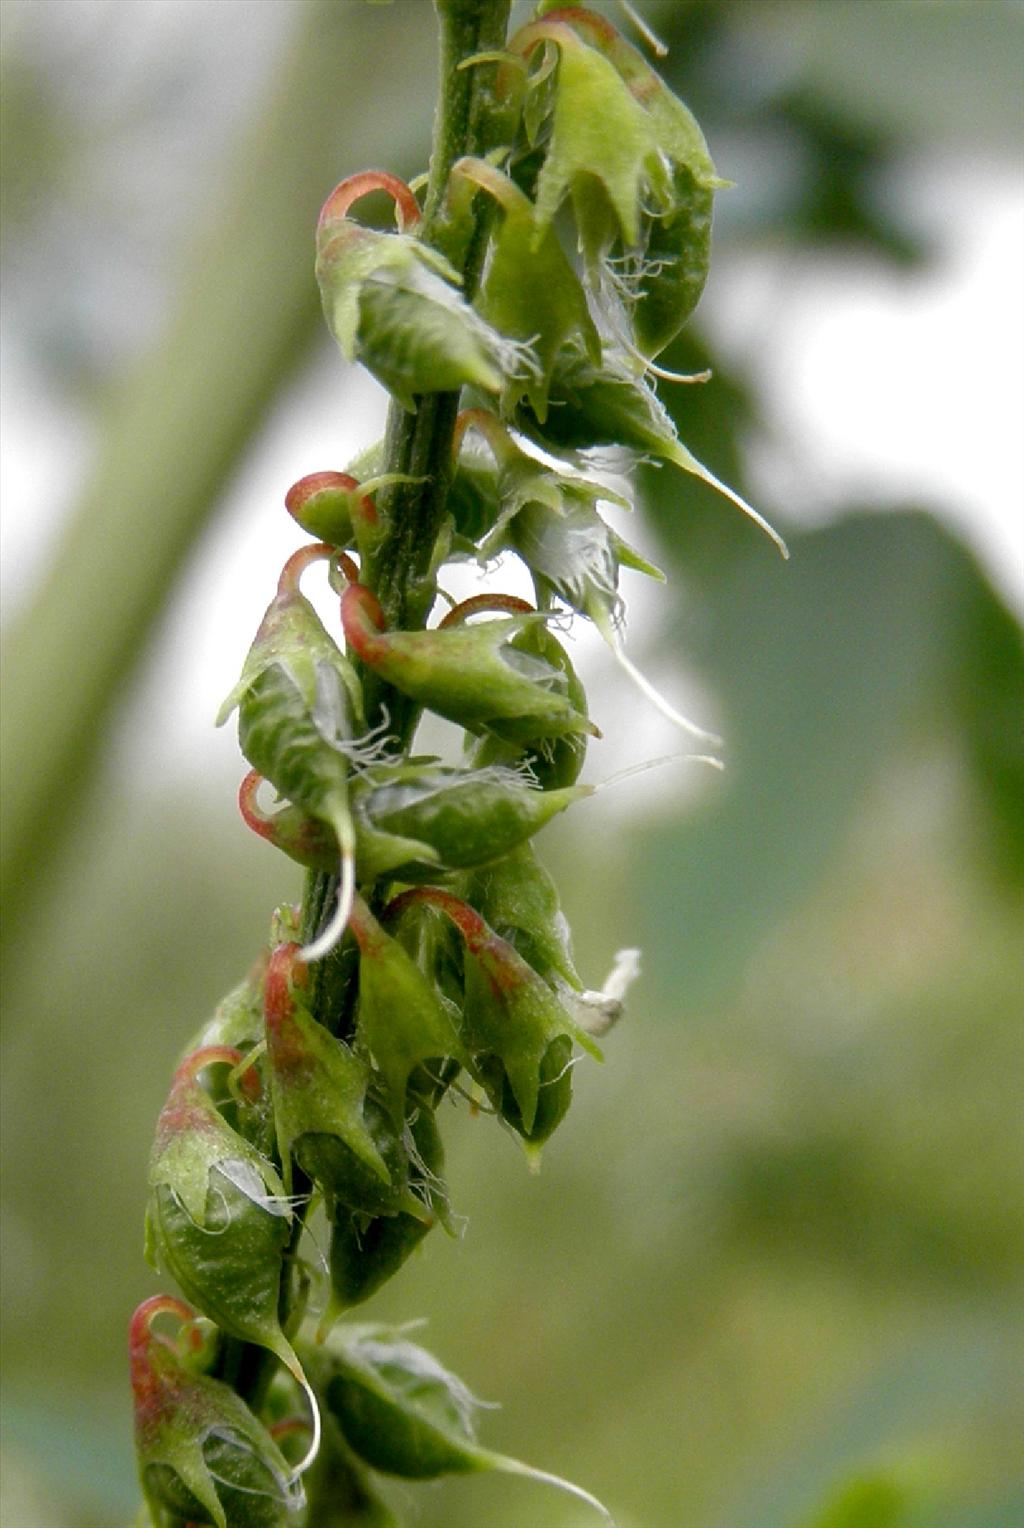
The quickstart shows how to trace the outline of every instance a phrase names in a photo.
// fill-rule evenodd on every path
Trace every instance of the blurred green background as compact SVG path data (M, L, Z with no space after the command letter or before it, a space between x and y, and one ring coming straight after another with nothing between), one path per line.
M547 831L540 852L559 882L585 976L596 985L619 945L641 945L645 973L603 1069L580 1068L575 1108L532 1179L512 1141L463 1113L448 1120L450 1184L468 1230L458 1243L437 1236L366 1313L392 1320L429 1316L428 1344L501 1412L483 1419L486 1442L584 1482L631 1528L1008 1528L1024 1523L1020 1436L1022 886L1024 882L1024 657L1018 616L1022 569L983 567L958 530L957 506L880 483L816 504L811 441L784 443L788 474L762 470L779 430L771 358L717 344L809 276L828 290L879 272L912 302L963 231L965 173L1020 192L1022 8L989 0L650 2L642 8L672 47L664 71L700 116L721 170L741 184L721 200L709 304L665 364L716 368L707 389L664 389L690 447L781 524L794 555L785 567L747 524L699 485L644 468L645 545L671 573L668 590L632 589L638 652L675 698L688 686L727 737L728 772L694 788L677 769L620 786ZM423 167L434 92L432 6L315 0L7 0L3 15L5 408L21 442L11 521L4 669L4 1521L14 1528L105 1528L128 1519L135 1497L123 1338L130 1308L157 1285L141 1257L146 1153L175 1054L259 947L272 905L297 893L297 876L237 823L231 795L242 768L230 737L199 753L193 735L213 709L184 680L241 657L292 533L268 547L255 507L348 451L323 434L317 459L290 460L310 431L378 417L320 333L310 231L321 197L342 174L378 162L410 176ZM420 1528L575 1528L586 1510L520 1481L475 1479L396 1493ZM638 704L596 655L592 707L607 732L643 731ZM995 416L1011 375L972 373L980 336L945 335L951 390L987 390ZM938 188L939 229L913 215L921 183ZM198 593L230 614L219 638L196 616ZM1008 287L1006 349L1019 353L1019 298Z

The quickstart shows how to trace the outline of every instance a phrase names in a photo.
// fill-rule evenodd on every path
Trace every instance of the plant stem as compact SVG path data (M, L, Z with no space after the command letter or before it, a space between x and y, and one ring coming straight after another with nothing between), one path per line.
M420 396L414 415L392 402L388 420L385 470L426 479L422 482L392 485L377 499L388 530L373 560L369 578L390 626L422 626L434 597L429 568L442 521L451 473L451 454L458 393ZM424 241L436 245L444 193L454 160L468 153L482 157L499 142L504 119L490 85L496 66L489 64L460 68L460 63L478 53L500 49L504 46L511 0L436 0L441 32L440 91L425 208ZM478 279L486 231L483 213L477 216L477 230L459 264L465 298L471 299ZM371 708L385 699L383 692L367 697Z
M388 415L384 472L408 475L418 481L394 484L382 490L376 502L386 529L384 537L363 578L379 599L388 625L407 629L424 625L435 595L430 566L443 521L452 468L452 450L459 395L455 392L419 396L414 414L392 401ZM440 83L422 237L430 244L437 241L444 194L452 164L466 153L482 157L499 143L506 118L491 89L495 65L459 66L477 53L500 50L505 44L511 0L435 0L440 23ZM406 748L419 712L413 703L368 671L363 673L367 719L372 726L386 715L399 752ZM482 262L490 207L477 211L474 233L458 263L467 300L473 295ZM308 931L306 925L315 906L327 917L337 891L334 877L314 876L308 881L303 921L304 938L319 931L319 922ZM333 1029L345 996L328 977L334 961L316 980L317 1016Z
M381 602L388 624L407 628L424 624L435 596L431 568L449 487L458 392L420 396L413 414L392 401L387 424L385 470L419 479L383 490L376 501L386 528L383 541L362 576ZM436 243L446 185L454 160L466 154L483 156L499 142L504 117L491 89L494 64L460 68L460 63L478 53L503 47L512 0L435 0L440 23L440 89L425 209L424 240ZM314 1016L334 1033L350 1034L355 990L349 940L312 969L309 1002ZM407 748L418 713L416 707L368 671L363 676L368 720L372 726L387 712L397 752ZM225 1341L218 1370L252 1401L264 1391L276 1362L260 1349ZM331 915L338 888L337 877L313 872L307 877L301 915L302 940L311 940ZM485 203L477 213L474 231L458 264L466 298L472 298L482 263L490 208ZM279 1309L283 1325L296 1308L296 1269L286 1266ZM304 1212L297 1211L288 1256L296 1254L304 1223ZM320 1482L326 1478L315 1471L309 1482L311 1507Z

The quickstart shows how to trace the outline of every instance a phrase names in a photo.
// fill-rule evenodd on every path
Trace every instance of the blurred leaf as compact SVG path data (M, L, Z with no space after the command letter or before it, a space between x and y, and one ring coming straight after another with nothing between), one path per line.
M759 939L812 892L841 843L868 787L915 728L947 736L978 731L978 714L985 716L984 740L973 749L978 800L1002 844L1006 864L1024 865L1018 796L1011 782L1021 780L1022 755L1014 699L1024 688L1024 653L1019 632L972 555L934 520L918 511L893 511L885 515L852 514L825 529L791 537L792 561L787 567L772 560L768 548L739 562L721 584L706 591L697 658L720 697L727 743L727 779L711 807L689 822L651 834L643 871L643 894L650 907L658 950L676 953L670 979L682 1009L698 1008L731 992ZM688 520L680 507L667 551L681 561ZM685 948L679 951L678 930L685 930Z
M826 6L798 1L777 8L801 44L801 77L849 114L874 127L881 125L929 143L951 138L978 145L1004 143L1020 134L1021 92L1020 58L1024 39L1024 10L1012 0L988 0L981 6L970 0L933 0L927 4L908 4L903 0L830 0Z
M970 1477L970 1463L958 1445L966 1417L983 1416L992 1399L992 1377L999 1364L999 1332L969 1320L929 1337L875 1367L853 1394L843 1397L797 1447L770 1462L749 1487L744 1504L725 1518L729 1528L894 1528L901 1528L918 1507L962 1495L962 1477ZM846 1482L819 1517L806 1504L822 1498L836 1479ZM898 1462L881 1471L876 1463L879 1457Z
M807 1522L806 1528L898 1528L905 1521L906 1492L889 1475L870 1475L846 1484L821 1513L815 1512Z

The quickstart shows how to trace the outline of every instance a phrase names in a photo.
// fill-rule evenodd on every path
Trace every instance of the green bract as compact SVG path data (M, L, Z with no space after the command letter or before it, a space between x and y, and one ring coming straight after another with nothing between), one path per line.
M634 340L641 353L655 358L679 333L684 323L696 307L706 283L710 260L713 191L698 179L687 165L676 165L673 174L673 205L667 212L646 214L642 230L639 253L633 258L624 255L622 274Z
M373 1058L387 1090L392 1118L399 1128L405 1117L406 1090L411 1073L425 1061L439 1066L447 1058L468 1059L461 1034L458 1011L430 982L398 941L389 936L358 897L353 909L352 928L360 949L357 1035L362 1046Z
M489 262L474 305L485 320L503 333L530 345L539 371L509 378L503 390L503 408L510 412L523 395L542 421L546 417L548 384L557 353L569 338L577 335L590 359L599 364L602 346L581 285L561 247L554 229L541 223L531 202L506 175L483 161L465 157L453 167L451 186L481 187L495 199L500 209L499 223L493 236Z
M403 694L474 731L487 729L504 738L521 742L595 730L589 720L573 706L563 673L522 641L529 628L543 622L543 616L528 615L424 631L384 632L378 604L370 592L358 584L345 591L341 610L346 637L357 656Z
M474 1057L474 1070L498 1107L505 1079L517 1106L519 1132L529 1139L534 1126L541 1083L553 1081L550 1065L543 1067L551 1043L564 1037L577 1042L596 1059L602 1059L600 1050L561 1005L551 988L509 943L498 936L471 906L446 892L430 887L403 893L395 908L418 899L428 902L450 917L466 944L465 993L463 1020L464 1043Z
M575 801L591 794L593 788L585 785L541 792L520 772L498 766L470 770L432 763L407 765L394 770L383 784L367 784L355 799L358 841L372 830L387 836L423 844L428 851L410 864L391 871L395 879L418 881L437 878L439 868L458 870L490 862L522 843Z
M520 955L555 989L561 983L581 991L583 986L574 963L569 926L560 906L554 882L538 861L531 844L524 843L510 853L464 878L461 893L499 935L514 946Z
M385 1327L351 1327L335 1329L324 1365L329 1375L325 1401L353 1450L380 1472L410 1479L432 1479L447 1474L465 1474L494 1470L521 1475L559 1487L588 1502L610 1522L610 1516L597 1500L573 1484L481 1447L475 1438L475 1412L481 1406L464 1384L424 1349Z
M140 1305L132 1321L129 1349L135 1408L135 1434L139 1471L152 1522L163 1523L166 1510L193 1521L216 1524L216 1528L278 1528L295 1523L306 1502L302 1488L271 1436L229 1385L192 1371L184 1355L168 1340L152 1333L151 1323L164 1312L189 1323L193 1312L168 1296L156 1296Z
M410 1123L410 1188L419 1195L430 1212L430 1220L404 1213L388 1217L371 1217L342 1207L336 1214L331 1228L330 1261L331 1297L324 1323L328 1327L345 1310L365 1301L396 1273L438 1220L447 1221L448 1201L444 1178L444 1150L432 1109L419 1104Z
M347 361L359 361L383 383L407 410L415 410L415 395L452 390L469 384L491 393L500 392L506 372L527 372L534 366L528 352L489 326L459 295L460 273L437 251L406 233L381 233L358 224L344 215L355 196L345 194L343 181L325 205L318 230L316 272L328 325ZM363 177L354 177L356 196L376 188Z
M603 367L595 368L580 349L565 348L561 353L551 381L550 402L561 406L551 407L543 423L525 404L516 413L516 424L531 438L550 449L580 451L597 446L617 445L670 462L685 472L694 475L731 500L772 538L784 555L788 555L782 538L743 498L713 475L680 441L674 423L651 387L637 375L628 357L607 353Z
M511 45L529 53L542 42L554 43L560 53L548 143L536 187L536 220L541 230L550 223L566 195L571 195L582 248L589 264L593 266L618 235L629 245L638 242L640 207L653 198L659 206L666 206L672 189L654 118L639 104L608 59L585 44L569 26L555 20L538 22L524 28Z
M288 1238L291 1216L281 1180L271 1163L226 1123L198 1081L198 1072L217 1061L236 1065L242 1058L238 1052L219 1047L194 1052L180 1066L159 1119L149 1169L150 1196L147 1212L147 1244L151 1260L172 1274L188 1298L226 1331L274 1351L293 1371L299 1366L280 1328L277 1310L282 1255Z
M324 1193L332 1210L336 1202L374 1214L425 1213L407 1187L407 1159L399 1134L391 1127L384 1111L367 1096L371 1075L366 1062L319 1024L306 1009L298 984L304 976L297 945L280 945L271 958L266 984L266 1030L279 1148L285 1176L289 1183L293 1157Z

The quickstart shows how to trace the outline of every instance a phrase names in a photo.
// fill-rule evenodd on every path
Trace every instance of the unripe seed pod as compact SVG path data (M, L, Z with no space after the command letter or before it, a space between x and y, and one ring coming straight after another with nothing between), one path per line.
M583 6L569 5L549 9L545 19L548 25L563 23L606 57L652 122L660 151L670 163L688 165L701 182L713 188L729 185L717 176L701 129L687 106L668 87L639 50L627 41L605 18Z
M152 1322L162 1314L172 1314L188 1324L194 1313L181 1302L160 1294L142 1303L131 1320L129 1351L135 1410L135 1441L141 1481L152 1523L165 1523L169 1512L191 1523L215 1524L217 1528L284 1528L306 1504L302 1487L270 1435L241 1399L229 1386L191 1369L186 1352L151 1331Z
M407 1085L410 1076L423 1062L441 1062L450 1056L463 1063L469 1061L460 1032L458 1011L431 983L399 942L386 933L358 896L353 907L351 927L360 949L357 1036L361 1045L372 1055L387 1088L392 1119L399 1130L404 1122Z
M439 866L454 871L490 862L524 842L570 804L591 794L593 788L585 785L544 792L537 789L519 772L498 766L468 770L433 764L408 764L395 770L385 784L367 784L353 796L358 845L368 828L425 843L432 852L431 862L396 867L392 872L395 879L414 881L437 878Z
M531 346L539 364L537 373L509 379L503 391L502 411L509 414L524 394L541 420L546 417L548 380L558 351L569 338L576 335L595 364L600 362L601 343L580 282L565 254L554 228L539 224L532 201L504 174L488 162L467 156L453 165L447 197L469 201L479 187L495 199L500 209L498 225L492 232L489 258L474 306L484 319L497 330Z
M421 1105L410 1125L412 1140L410 1189L421 1196L431 1215L429 1221L403 1213L394 1216L371 1218L344 1208L336 1213L332 1226L330 1252L331 1300L323 1323L328 1328L343 1311L364 1302L398 1271L439 1218L445 1221L449 1210L444 1180L444 1150L432 1110Z
M270 1349L297 1375L302 1372L279 1326L277 1308L282 1259L289 1236L291 1215L277 1171L250 1143L230 1128L198 1081L202 1068L221 1061L235 1066L243 1059L238 1051L217 1047L194 1052L177 1069L167 1101L159 1117L149 1171L150 1196L147 1211L147 1255L173 1275L188 1298L229 1334Z
M427 1213L407 1188L408 1163L399 1134L391 1125L384 1110L367 1097L371 1074L365 1062L313 1018L300 996L306 975L296 944L283 944L272 955L265 988L267 1046L279 1147L286 1184L290 1184L290 1164L293 1156L323 1191L331 1209L337 1203L372 1214Z
M670 192L666 164L658 139L657 124L634 97L612 64L561 20L547 18L528 24L510 40L510 50L528 56L544 42L557 46L559 57L551 120L551 135L536 186L536 219L541 228L550 223L567 193L571 195L581 243L587 263L592 269L618 234L627 246L637 243L641 207L652 199L663 206Z
M604 1507L591 1494L564 1480L482 1447L476 1440L474 1414L480 1404L459 1379L444 1368L429 1352L387 1328L347 1326L335 1330L323 1355L323 1371L327 1377L325 1399L351 1449L377 1471L407 1479L433 1479L446 1474L463 1474L494 1470L521 1475L566 1490L596 1509L609 1525L612 1520Z
M675 165L673 172L673 205L667 213L647 216L641 238L642 253L629 312L635 342L644 355L655 358L677 335L697 305L706 283L710 261L713 190L696 177L688 165Z
M587 731L580 730L555 737L542 737L517 747L505 739L505 734L484 738L474 753L474 766L480 768L494 764L514 767L525 763L543 792L553 792L575 786L585 761L589 735L600 737L598 728L588 720ZM583 685L575 671L564 648L546 627L538 624L528 628L513 639L512 646L526 654L533 654L562 674L568 700L579 715L587 716L587 699Z
M595 369L580 350L565 349L560 355L551 381L550 400L563 406L551 408L543 425L524 403L516 413L516 426L546 449L578 451L596 446L617 444L667 461L711 486L733 502L771 538L784 556L789 555L782 537L741 496L714 476L680 441L673 422L652 389L619 356L607 353L602 370Z
M304 960L318 959L333 947L343 930L354 885L354 837L348 805L349 756L358 750L358 740L365 730L360 686L353 669L329 636L312 606L298 591L298 579L309 560L331 555L331 547L317 545L299 550L282 571L278 594L264 616L239 680L223 704L216 720L220 726L238 705L240 746L251 765L297 807L330 826L338 840L341 888L336 911L328 928L304 953Z
M474 1055L475 1073L487 1088L494 1089L496 1074L487 1058L497 1058L518 1107L522 1133L528 1141L537 1117L542 1066L552 1041L563 1035L575 1040L596 1059L602 1059L600 1049L565 1010L543 978L465 902L434 887L413 889L402 894L388 909L393 914L414 901L425 901L449 916L466 943L464 1031L466 1048Z
M393 195L409 221L418 221L418 211L406 186L382 172L367 172L342 182L325 202L318 227L316 272L328 324L347 361L360 361L408 410L414 410L416 394L454 391L467 384L491 393L500 392L506 373L533 369L528 352L491 328L459 295L460 275L443 256L407 233L382 233L362 226L345 216L352 202L376 188Z
M381 609L368 588L352 583L342 597L342 618L347 640L357 656L403 694L473 731L486 729L517 742L597 730L571 703L564 673L526 646L528 628L543 625L543 618L533 613L471 626L455 626L424 631L384 631Z
M561 909L554 882L538 860L531 843L524 843L500 859L467 875L462 884L461 893L499 935L514 946L520 955L553 987L563 983L577 991L583 991L583 983L577 972L572 953L569 925Z

